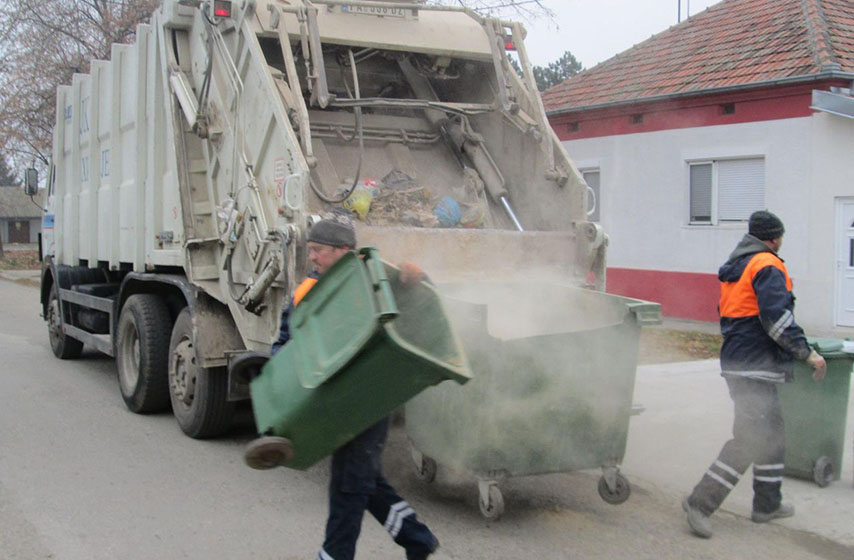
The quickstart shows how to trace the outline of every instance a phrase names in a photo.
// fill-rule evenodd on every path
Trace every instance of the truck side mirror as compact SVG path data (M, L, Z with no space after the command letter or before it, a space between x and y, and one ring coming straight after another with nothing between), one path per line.
M25 173L24 192L29 196L35 196L38 192L38 173L37 169L33 168L28 168Z

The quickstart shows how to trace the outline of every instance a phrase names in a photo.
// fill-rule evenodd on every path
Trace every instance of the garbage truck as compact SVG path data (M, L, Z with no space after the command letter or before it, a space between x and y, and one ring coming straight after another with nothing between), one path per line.
M588 188L547 122L524 45L524 27L458 7L373 0L164 0L149 23L137 26L134 44L113 45L110 60L97 61L58 90L51 162L47 174L48 200L43 222L41 304L53 353L60 359L79 358L84 345L116 358L119 390L128 408L139 414L171 409L184 433L195 438L212 437L229 429L236 403L249 398L248 383L230 368L246 352L267 351L276 335L282 308L307 272L305 234L322 214L344 207L357 214L359 243L376 247L391 262L418 262L435 282L536 275L576 286L604 287L607 238L599 226L587 220ZM37 188L38 174L27 173L27 188ZM509 63L508 52L518 59L521 75Z

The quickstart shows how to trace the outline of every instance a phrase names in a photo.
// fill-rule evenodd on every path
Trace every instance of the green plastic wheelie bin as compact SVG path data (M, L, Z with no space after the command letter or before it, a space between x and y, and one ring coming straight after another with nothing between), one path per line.
M306 469L375 423L425 388L445 380L464 383L472 377L463 349L444 311L442 302L432 286L424 282L404 286L399 281L399 270L382 262L374 248L365 248L344 256L329 269L295 309L290 318L291 339L263 368L262 373L249 384L258 433L288 438L293 446L293 456L283 465L295 469Z
M851 373L854 362L854 350L846 350L843 340L822 338L808 338L810 345L825 358L827 365L826 377L821 381L812 380L812 369L804 362L795 362L794 381L783 385L779 388L785 431L784 475L814 480L821 488L840 478L842 462Z
M417 476L429 483L435 476L437 464L475 473L478 480L480 513L491 520L500 516L505 505L498 484L505 477L598 468L604 470L597 489L604 500L615 505L628 499L631 486L618 470L625 451L634 390L640 325L660 323L660 305L584 289L544 282L484 282L439 287L475 374L473 380L462 388L446 382L425 391L406 404L406 430L411 441Z

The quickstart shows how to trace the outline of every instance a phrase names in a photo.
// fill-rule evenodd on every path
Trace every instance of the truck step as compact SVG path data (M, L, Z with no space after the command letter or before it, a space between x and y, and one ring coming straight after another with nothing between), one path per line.
M189 163L189 173L199 173L206 174L208 169L206 160L202 159L192 159Z
M192 278L194 281L211 280L215 280L219 278L219 267L212 265L192 266Z
M208 200L201 201L193 202L193 214L196 216L211 215L213 212L213 207L212 203Z

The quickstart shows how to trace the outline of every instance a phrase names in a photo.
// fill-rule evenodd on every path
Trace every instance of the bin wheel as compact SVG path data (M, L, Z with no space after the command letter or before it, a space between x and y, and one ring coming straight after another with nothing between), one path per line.
M291 441L285 438L273 436L266 436L255 439L248 444L244 454L244 460L247 465L253 469L264 470L271 469L280 465L284 465L293 458L294 454L293 446Z
M480 513L487 519L492 520L498 520L504 512L504 501L502 493L496 484L490 484L486 493L480 490L479 503Z
M423 482L427 483L431 483L435 480L437 473L437 464L435 460L423 454L420 465L416 464L416 477Z
M613 490L608 486L605 476L600 477L598 484L598 491L601 498L606 502L613 505L621 504L629 498L631 491L630 483L622 474L616 473L615 486Z
M835 473L835 469L832 461L827 456L821 456L816 461L813 468L813 479L819 487L825 487L829 485Z

